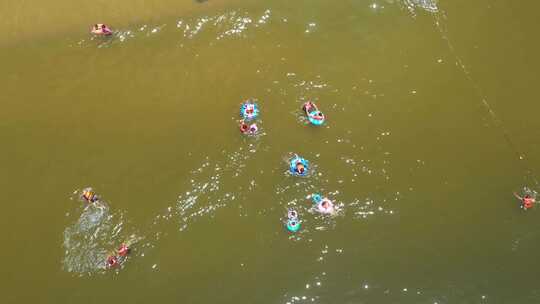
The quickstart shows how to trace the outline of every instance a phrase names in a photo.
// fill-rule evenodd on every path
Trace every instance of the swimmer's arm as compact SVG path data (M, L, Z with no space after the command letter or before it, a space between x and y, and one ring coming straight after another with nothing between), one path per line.
M514 194L513 192L514 196L520 200L523 200L523 198L518 195L518 194L514 192Z

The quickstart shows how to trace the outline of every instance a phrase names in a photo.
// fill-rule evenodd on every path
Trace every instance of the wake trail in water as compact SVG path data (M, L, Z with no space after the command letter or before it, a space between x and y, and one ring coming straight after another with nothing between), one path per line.
M459 67L473 88L480 99L482 105L486 110L491 120L496 127L500 129L507 144L514 154L518 161L519 165L525 173L526 178L532 180L536 186L540 185L530 169L531 167L526 158L525 155L514 142L508 129L504 125L502 121L493 109L488 100L484 91L474 79L461 58L458 54L453 44L448 36L448 31L445 25L448 18L446 14L443 10L439 9L431 12L434 19L435 26L440 33L442 40L444 40L450 52L454 58L458 67Z

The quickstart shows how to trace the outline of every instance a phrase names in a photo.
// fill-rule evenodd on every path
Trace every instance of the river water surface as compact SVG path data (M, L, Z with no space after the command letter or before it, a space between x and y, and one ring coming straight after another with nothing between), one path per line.
M540 215L536 209L524 212L512 194L526 187L539 192L540 153L537 84L539 77L538 2L498 0L256 1L252 0L164 1L2 1L0 23L5 33L0 39L1 92L0 135L2 142L0 183L4 212L2 240L2 303L291 303L438 303L539 303ZM242 138L237 128L239 102L252 98L261 106L260 135ZM104 258L122 242L133 242L131 256L116 270L104 269ZM332 198L340 211L330 218L313 212L309 196L316 191ZM307 100L314 100L328 118L324 127L308 126L299 107ZM314 171L304 179L287 174L287 159L296 152L310 161ZM296 234L287 233L283 224L288 207L299 210L303 228ZM87 30L95 22L107 22L116 32L109 38L90 37ZM78 199L81 189L91 186L102 197L100 202L89 206Z

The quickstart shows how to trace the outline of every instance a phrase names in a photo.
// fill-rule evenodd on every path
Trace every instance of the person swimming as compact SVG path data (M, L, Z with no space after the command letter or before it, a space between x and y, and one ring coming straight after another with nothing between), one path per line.
M311 110L316 110L317 108L313 102L309 101L305 103L304 103L302 108L306 113L307 114L308 114L313 111Z
M300 174L300 175L304 174L305 170L305 167L303 163L301 162L297 162L295 169L296 173Z
M289 210L287 215L289 220L298 220L298 214L296 210L292 209Z
M85 188L87 189L83 189L82 193L81 198L85 200L89 203L91 203L95 202L99 200L99 196L90 188Z
M521 202L521 207L525 210L532 208L535 202L535 198L532 196L528 194L526 194L522 197L518 195L518 194L514 192L514 196L520 200Z
M249 131L249 127L243 120L240 124L240 132L244 134L245 134Z
M325 120L325 116L317 107L313 102L309 101L305 103L304 103L302 107L303 110L307 116L310 123L318 126L323 124Z
M91 32L92 34L101 35L111 35L113 31L104 24L95 24L92 28Z
M121 244L121 245L117 251L118 255L121 257L125 257L129 254L131 249L125 244Z
M119 263L118 259L115 255L111 255L107 257L106 264L107 268L113 268L119 265Z
M256 123L249 125L243 121L241 121L240 126L240 132L243 134L256 134L258 131L258 127Z
M334 207L334 206L331 200L327 198L323 198L317 206L317 210L321 213L326 214L333 214L335 210Z

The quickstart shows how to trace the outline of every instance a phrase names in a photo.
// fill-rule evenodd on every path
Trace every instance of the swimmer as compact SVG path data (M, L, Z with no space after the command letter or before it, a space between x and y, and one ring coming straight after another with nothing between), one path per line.
M119 265L119 262L117 257L113 255L111 255L107 257L106 264L107 268L113 268Z
M82 191L82 193L81 198L85 200L89 203L91 203L95 202L99 200L99 196L93 192L91 188L87 188Z
M243 120L240 124L240 132L244 134L245 134L249 131L249 127Z
M258 127L256 123L254 123L248 126L245 122L246 121L241 121L240 126L240 132L243 134L256 134L258 131Z
M309 101L305 103L304 104L302 108L306 113L307 114L309 114L310 113L312 109L316 109L316 108L315 104L310 101Z
M252 134L256 134L258 130L257 124L254 123L250 125L249 128L249 133Z
M289 220L297 220L298 218L298 214L296 210L291 209L289 210L287 215Z
M317 208L320 213L327 214L331 214L335 212L333 204L328 198L324 198L318 205Z
M305 170L305 167L303 163L301 162L297 162L295 170L297 173L301 175L304 174Z
M121 244L117 252L119 256L123 257L127 256L130 252L130 248L125 244Z
M522 197L521 197L516 193L514 191L514 196L519 199L522 203L521 207L525 210L532 208L535 202L535 198L527 194Z
M112 34L112 30L108 28L105 24L95 24L92 29L91 32L92 34L101 35L110 35Z

